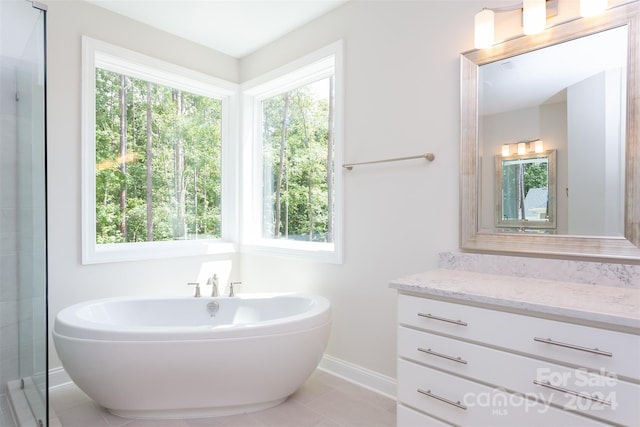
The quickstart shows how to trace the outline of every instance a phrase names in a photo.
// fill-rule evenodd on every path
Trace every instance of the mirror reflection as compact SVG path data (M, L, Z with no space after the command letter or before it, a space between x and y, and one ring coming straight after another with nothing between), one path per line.
M545 149L557 153L557 171L553 178L558 193L553 192L554 212L547 211L551 206L528 208L535 197L537 206L544 197L544 186L539 186L529 195L531 188L525 178L522 183L513 177L548 163L537 157L482 162L482 184L479 231L508 232L510 227L518 227L521 231L544 228L558 234L601 236L624 236L625 121L626 111L627 27L621 26L577 39L483 65L479 72L478 125L481 157L488 159L501 155L504 145L519 141L543 140ZM550 187L546 187L547 197L552 200Z
M548 229L544 232L555 232L556 224L556 217L555 160L555 151L549 151L537 154L531 154L503 156L496 156L496 194L500 195L496 208L496 227L516 228Z

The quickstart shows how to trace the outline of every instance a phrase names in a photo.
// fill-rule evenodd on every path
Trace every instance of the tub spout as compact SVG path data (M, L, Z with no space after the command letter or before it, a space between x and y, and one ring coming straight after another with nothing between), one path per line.
M219 296L218 285L219 281L218 280L217 274L215 274L207 280L207 285L212 285L212 289L211 296L215 297Z
M198 282L191 282L187 284L195 286L195 292L194 297L198 298L201 297L200 288L200 286Z

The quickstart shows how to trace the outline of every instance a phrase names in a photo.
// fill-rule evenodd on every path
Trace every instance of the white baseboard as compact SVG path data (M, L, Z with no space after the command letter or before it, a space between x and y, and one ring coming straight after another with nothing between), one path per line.
M48 371L49 379L49 388L50 390L70 384L72 381L66 372L63 367L56 367L58 368L53 368Z
M397 391L397 383L395 379L329 355L325 354L319 364L318 368L366 388L395 400ZM49 369L49 388L53 389L64 386L72 382L66 371L61 367Z
M395 400L397 395L397 381L392 378L332 356L325 354L319 364L319 368L330 373L390 398Z

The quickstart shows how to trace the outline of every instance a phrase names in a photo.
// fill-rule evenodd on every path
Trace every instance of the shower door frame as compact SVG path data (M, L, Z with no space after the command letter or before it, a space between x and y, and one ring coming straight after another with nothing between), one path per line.
M17 307L18 311L19 368L20 388L35 422L40 426L49 425L48 390L49 386L48 371L48 328L47 207L47 136L46 17L47 5L31 0L31 6L39 13L20 58L16 71L16 146L17 151L16 164L17 209L16 242L18 249L17 283L18 289ZM28 414L16 414L20 420Z

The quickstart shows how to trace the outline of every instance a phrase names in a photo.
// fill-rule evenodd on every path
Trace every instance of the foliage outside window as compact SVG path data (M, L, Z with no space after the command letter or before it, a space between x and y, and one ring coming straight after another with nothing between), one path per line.
M533 214L527 211L526 206L526 202L531 190L538 191L545 197L541 200L546 208L548 201L548 170L549 166L547 157L532 158L509 160L503 160L502 193L502 214L504 220L527 220Z
M340 96L339 85L340 45L336 44L301 61L303 65L291 66L279 76L254 85L245 90L252 106L254 134L251 140L255 181L252 188L246 189L253 201L250 218L245 228L245 245L253 248L264 247L270 252L281 249L289 254L309 258L311 253L332 262L340 262L341 174L336 173L336 166L341 158L340 123Z
M112 243L200 239L213 239L221 237L220 183L221 175L221 101L102 69L96 67L96 243Z
M263 237L325 242L333 242L332 230L333 138L333 75L318 81L286 92L262 101L262 135L264 182L264 204Z
M83 43L83 157L83 263L219 252L211 246L222 242L226 236L224 208L230 193L223 185L224 179L223 154L230 127L229 109L235 89L234 85L85 37Z

